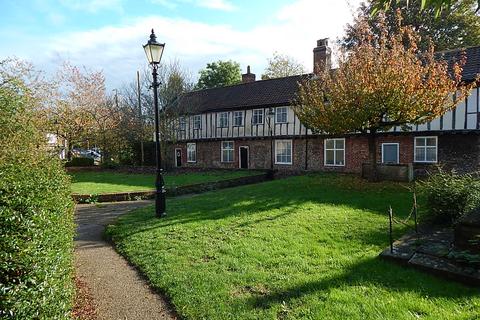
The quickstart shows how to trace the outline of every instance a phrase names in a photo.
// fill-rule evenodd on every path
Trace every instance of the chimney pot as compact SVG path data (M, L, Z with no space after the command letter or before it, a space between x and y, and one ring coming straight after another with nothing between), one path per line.
M325 38L317 40L317 47L313 48L314 72L317 74L323 70L329 70L331 67L331 50L329 46L328 45L328 38Z
M247 66L247 73L243 74L242 75L242 83L244 83L255 82L256 78L256 75L250 72L250 66Z

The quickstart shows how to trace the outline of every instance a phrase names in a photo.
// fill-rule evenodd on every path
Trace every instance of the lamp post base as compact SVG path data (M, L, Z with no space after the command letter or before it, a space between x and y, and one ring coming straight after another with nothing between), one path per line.
M165 189L161 188L163 189L159 191L157 191L155 198L155 206L156 216L159 218L165 217L166 215L166 203L165 192L162 191Z

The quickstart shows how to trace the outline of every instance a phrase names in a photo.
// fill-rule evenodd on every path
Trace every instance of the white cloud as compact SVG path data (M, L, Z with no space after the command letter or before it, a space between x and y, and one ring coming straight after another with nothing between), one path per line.
M215 10L226 11L233 11L237 9L230 1L226 0L151 0L152 3L161 5L166 7L170 9L174 9L178 7L179 4L192 4L196 6Z
M59 26L63 25L66 19L64 15L54 12L50 12L47 16L49 22L55 26Z
M25 57L42 67L58 63L59 57L70 60L77 65L83 65L95 69L103 69L107 78L107 85L112 88L133 80L136 70L145 68L146 62L142 46L148 39L150 29L154 27L158 41L166 43L164 60L177 59L195 74L210 61L230 59L240 62L244 71L249 64L258 77L263 72L267 60L275 51L289 55L305 65L307 70L313 70L313 50L317 39L329 37L333 40L343 33L344 25L352 19L351 9L346 1L332 0L317 1L313 0L299 0L272 13L273 19L268 23L261 23L248 30L237 30L228 25L211 24L181 19L177 19L154 16L138 18L128 21L123 26L111 26L80 32L58 34L48 39L43 39L35 56L28 56L28 51L25 52ZM45 52L40 56L38 52Z
M199 0L197 1L196 1L198 6L207 8L220 10L227 11L232 11L236 9L234 5L229 2L225 0Z
M120 11L122 10L122 0L61 0L62 5L69 8L74 10L85 11L92 13L95 13L101 10L105 10Z

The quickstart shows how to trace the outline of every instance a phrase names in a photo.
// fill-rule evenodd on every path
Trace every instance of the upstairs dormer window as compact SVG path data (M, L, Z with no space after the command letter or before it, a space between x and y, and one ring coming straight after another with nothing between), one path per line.
M218 127L223 128L229 127L228 126L228 112L223 112L219 114L219 120Z
M287 123L287 119L288 111L287 107L277 107L275 111L275 122L278 123Z
M179 120L179 130L181 131L185 131L186 129L186 121L185 117L180 117Z
M257 125L263 124L264 122L264 110L262 109L254 109L253 111L252 120L252 124Z
M244 115L243 111L235 111L234 114L234 126L243 126L243 121Z
M201 116L199 115L195 115L193 119L193 125L194 129L201 129Z

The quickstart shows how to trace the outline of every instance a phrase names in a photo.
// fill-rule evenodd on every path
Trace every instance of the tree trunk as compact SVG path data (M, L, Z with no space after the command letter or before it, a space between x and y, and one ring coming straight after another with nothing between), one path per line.
M142 136L140 143L141 159L141 164L140 164L143 168L144 164L144 147L143 138Z
M378 182L377 161L376 139L376 131L370 131L368 135L369 160L370 161L371 169L368 179L372 182Z

